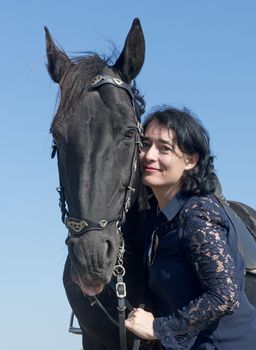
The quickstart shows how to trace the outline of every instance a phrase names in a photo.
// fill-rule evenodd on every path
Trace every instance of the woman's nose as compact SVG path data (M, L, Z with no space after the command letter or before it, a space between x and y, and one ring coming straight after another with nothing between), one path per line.
M145 153L144 158L149 161L156 160L157 154L157 150L154 146L153 144L152 146L145 151Z

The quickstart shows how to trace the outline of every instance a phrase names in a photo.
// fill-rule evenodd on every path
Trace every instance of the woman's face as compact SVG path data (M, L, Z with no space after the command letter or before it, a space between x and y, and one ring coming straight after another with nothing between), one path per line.
M197 156L190 156L181 152L175 141L175 136L173 131L160 124L157 120L152 120L146 128L144 137L142 150L140 154L140 165L143 183L154 191L160 188L168 191L173 188L177 193L180 188L180 180L184 171L191 169L196 165Z

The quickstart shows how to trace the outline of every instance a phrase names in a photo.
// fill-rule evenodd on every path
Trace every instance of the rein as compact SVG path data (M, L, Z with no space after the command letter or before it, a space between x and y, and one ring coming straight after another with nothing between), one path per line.
M123 258L125 250L123 235L121 231L121 227L125 222L127 213L131 206L132 196L135 192L135 188L133 186L137 168L137 150L141 145L141 137L143 134L143 129L138 117L139 113L136 104L136 100L131 88L130 84L125 83L121 79L112 77L104 74L103 75L99 75L94 78L88 90L91 91L97 90L101 85L110 84L126 91L130 97L134 114L136 125L135 144L130 177L129 184L126 189L125 197L120 216L116 218L107 219L103 218L96 222L94 222L86 218L77 219L77 218L70 217L66 205L64 189L61 183L57 190L59 194L59 205L61 212L61 218L68 230L68 235L66 242L71 238L81 236L92 230L101 230L115 223L118 234L120 238L120 242L116 264L114 268L113 274L116 278L116 282L115 287L111 281L109 284L117 296L118 304L117 308L118 312L119 324L114 320L100 302L97 297L89 297L92 307L95 303L100 307L114 325L119 326L120 346L120 350L127 350L126 332L125 325L125 314L126 306L130 311L133 309L129 302L125 299L126 295L126 286L123 280L125 273L125 269L123 265ZM80 333L78 328L73 327L73 322L74 314L72 313L70 324L70 331L80 335ZM133 350L139 349L140 341L135 335L134 340ZM53 142L52 149L52 157L53 159L57 151L57 147L55 142Z

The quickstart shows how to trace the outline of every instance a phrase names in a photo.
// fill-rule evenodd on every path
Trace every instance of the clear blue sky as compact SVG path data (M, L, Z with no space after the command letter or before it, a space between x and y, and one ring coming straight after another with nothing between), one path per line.
M226 197L247 203L255 208L256 148L256 114L255 110L256 92L256 2L252 0L193 0L159 0L155 1L143 0L116 1L56 0L10 0L1 2L0 13L1 52L0 58L1 134L0 212L1 222L0 267L1 292L0 305L0 350L24 349L29 350L80 350L80 337L67 333L70 311L62 283L62 272L66 254L65 239L66 231L61 223L56 190L58 183L56 161L50 159L51 141L49 126L54 113L58 88L50 79L46 70L45 46L43 26L47 25L56 41L70 54L91 50L101 53L111 53L110 39L121 50L127 33L135 16L140 18L146 41L146 60L137 82L147 102L147 112L153 106L167 103L180 107L185 105L198 115L210 133L213 151L216 157L216 166Z

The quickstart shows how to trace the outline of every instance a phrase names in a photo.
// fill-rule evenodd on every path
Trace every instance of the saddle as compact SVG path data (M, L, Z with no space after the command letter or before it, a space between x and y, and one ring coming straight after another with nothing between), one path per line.
M239 247L243 256L245 262L246 272L256 275L256 211L252 208L240 202L234 201L230 201L220 200L221 203L227 215L233 224L238 237Z
M216 178L216 186L215 195L219 202L221 204L227 215L233 224L238 238L239 243L239 247L243 256L245 262L246 272L256 275L256 210L249 206L243 203L237 201L227 200L224 196L222 191L222 187L218 178Z

